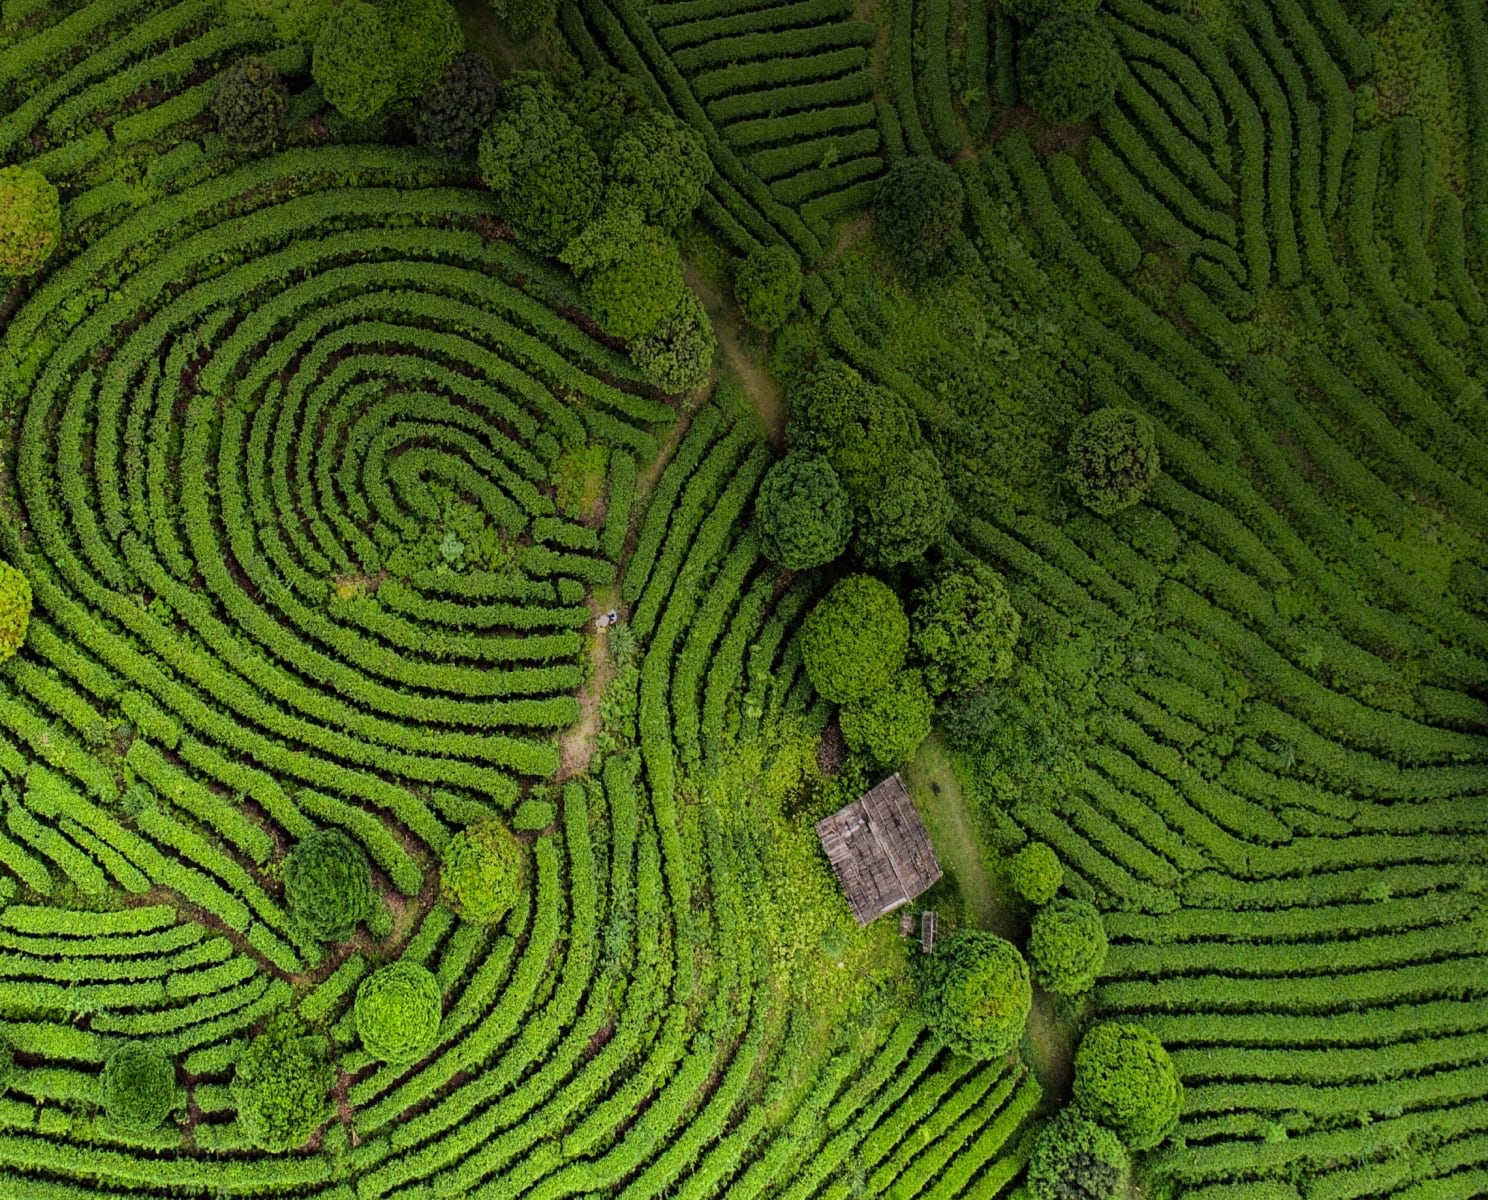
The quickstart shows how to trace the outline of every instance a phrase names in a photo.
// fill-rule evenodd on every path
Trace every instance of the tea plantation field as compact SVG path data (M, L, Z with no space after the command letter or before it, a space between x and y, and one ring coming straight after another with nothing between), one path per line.
M1460 0L4 0L0 12L0 1200L563 1200L1111 1200L1470 1200L1488 1185L1488 3ZM858 927L812 825L899 770L947 874L908 909L937 913L931 954L890 915Z

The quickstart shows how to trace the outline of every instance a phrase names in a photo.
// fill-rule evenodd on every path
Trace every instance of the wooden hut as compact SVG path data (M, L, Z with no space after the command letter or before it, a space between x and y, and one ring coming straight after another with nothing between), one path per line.
M858 924L862 925L909 902L932 886L943 874L933 849L900 775L896 773L839 811L817 823L816 830L824 850L839 879Z

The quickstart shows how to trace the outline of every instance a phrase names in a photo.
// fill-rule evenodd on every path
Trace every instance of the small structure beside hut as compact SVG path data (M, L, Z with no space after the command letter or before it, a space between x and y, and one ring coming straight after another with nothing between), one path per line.
M859 926L906 904L930 888L943 874L936 855L900 775L895 773L840 811L818 822L815 828L827 856L840 881Z

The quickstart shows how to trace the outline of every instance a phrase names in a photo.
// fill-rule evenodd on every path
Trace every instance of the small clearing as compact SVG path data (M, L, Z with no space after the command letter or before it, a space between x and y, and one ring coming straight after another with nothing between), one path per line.
M786 414L782 389L765 369L758 351L745 345L739 334L744 319L693 266L689 265L683 271L687 284L699 297L711 319L724 362L737 379L755 411L767 438L777 450L783 450Z
M581 710L579 720L565 731L560 740L560 767L556 780L560 783L587 770L594 753L601 722L600 704L613 675L606 630L596 629L592 621L613 608L619 610L618 587L613 586L590 598L591 620L587 634L590 669L587 681L577 695Z

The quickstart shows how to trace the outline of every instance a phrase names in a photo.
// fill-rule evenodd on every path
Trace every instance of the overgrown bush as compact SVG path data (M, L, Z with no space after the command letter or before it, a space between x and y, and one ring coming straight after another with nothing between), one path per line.
M1161 470L1153 423L1145 414L1127 408L1103 408L1087 416L1072 433L1068 449L1068 477L1080 499L1097 514L1108 515L1139 503Z
M236 61L219 76L212 107L221 135L229 141L245 148L255 149L271 144L281 131L288 106L288 90L274 64L258 57L250 56Z
M1063 868L1055 851L1045 843L1035 842L1024 846L1008 861L1007 868L1009 882L1015 893L1031 904L1042 905L1053 899L1063 882Z
M1028 957L1035 978L1046 990L1065 995L1076 995L1091 989L1104 963L1108 948L1108 940L1101 914L1093 905L1081 900L1064 898L1053 900L1037 910L1032 921L1028 946Z
M943 536L950 522L954 506L938 458L928 445L915 444L881 464L878 485L863 490L858 499L855 515L857 552L868 565L890 568L920 557Z
M312 832L296 845L285 860L283 874L286 899L291 913L312 937L325 942L341 941L350 937L359 923L368 917L375 903L367 857L361 846L339 828Z
M671 231L686 221L697 207L714 169L701 134L670 114L651 110L629 121L616 139L606 165L609 187L606 203L635 207L649 223Z
M494 72L484 56L473 53L462 53L454 58L439 79L422 93L414 109L411 124L416 139L421 146L451 154L462 155L471 153L496 111L500 89Z
M353 1015L364 1050L379 1060L395 1064L413 1063L429 1053L438 1042L441 1013L441 994L437 980L427 968L410 961L399 961L379 969L363 980L357 990Z
M381 12L366 0L346 0L325 21L315 42L312 60L312 75L328 101L343 115L356 121L370 118L395 98L398 77L395 65L395 53L388 27Z
M38 271L55 250L61 238L61 207L58 192L42 173L30 167L10 166L0 168L0 278L30 275Z
M413 100L441 79L449 65L465 48L464 32L451 0L381 0L381 9L394 52L392 67L394 100Z
M1108 1022L1095 1026L1083 1038L1075 1056L1073 1087L1074 1100L1089 1117L1113 1130L1131 1151L1147 1150L1161 1143L1176 1126L1181 1108L1182 1088L1175 1067L1158 1037L1139 1025Z
M1027 1190L1034 1200L1113 1200L1124 1195L1130 1168L1130 1160L1118 1137L1111 1131L1084 1116L1078 1109L1071 1107L1062 1110L1037 1136L1027 1167Z
M100 1085L100 1100L110 1123L121 1130L140 1133L156 1129L174 1111L183 1105L185 1097L177 1085L174 1066L166 1056L147 1044L131 1041L119 1045L106 1059Z
M520 895L525 876L525 853L522 844L498 821L491 819L471 825L450 840L443 853L441 871L441 898L448 907L462 918L480 924L494 923L504 917Z
M1012 1050L1020 1040L1031 1008L1032 992L1028 967L1013 944L989 932L965 927L941 939L926 964L922 1000L926 1021L931 1031L952 1051L979 1059L995 1058Z
M703 386L709 379L716 349L716 340L711 322L700 300L692 291L685 291L677 308L650 333L631 342L629 348L630 358L652 384L671 394L687 394Z
M735 297L745 318L759 330L772 332L782 326L799 305L803 281L800 259L789 247L782 243L758 248L736 264L734 275Z
M1115 41L1106 28L1090 15L1066 14L1043 21L1019 44L1017 63L1018 84L1022 98L1041 118L1060 125L1076 124L1096 114L1111 102L1117 85L1121 65Z
M0 664L14 656L24 644L33 603L32 592L29 581L20 570L8 563L0 562Z
M270 1152L282 1152L303 1146L313 1132L330 1117L332 1109L328 1094L336 1076L327 1056L326 1038L303 1031L284 1013L250 1044L238 1060L231 1089L241 1131L257 1146Z
M1005 678L1012 670L1012 653L1022 622L1010 599L1004 579L993 570L977 562L941 570L912 599L912 646L923 667L926 683L935 694L970 691L988 680Z
M865 754L876 763L887 768L898 768L909 761L932 729L933 701L920 672L905 670L896 674L886 688L844 704L840 713L840 723L844 739L850 749Z
M523 38L530 37L553 25L559 6L559 0L491 0L491 6L515 34Z
M908 278L916 282L938 272L945 265L951 243L960 230L964 206L964 190L957 172L948 164L928 156L899 159L884 177L873 203L874 232Z
M659 229L647 225L616 260L591 272L583 281L584 297L590 313L607 332L627 341L646 337L655 333L667 319L682 308L688 292L683 276L681 258L676 243Z
M844 552L851 535L852 523L848 497L831 465L823 458L793 452L771 467L762 480L755 502L755 524L760 536L761 551L769 560L788 570L806 570L829 562Z
M899 599L889 587L871 576L857 574L841 579L804 620L800 636L805 669L817 693L839 705L886 689L903 664L908 651L909 623Z

